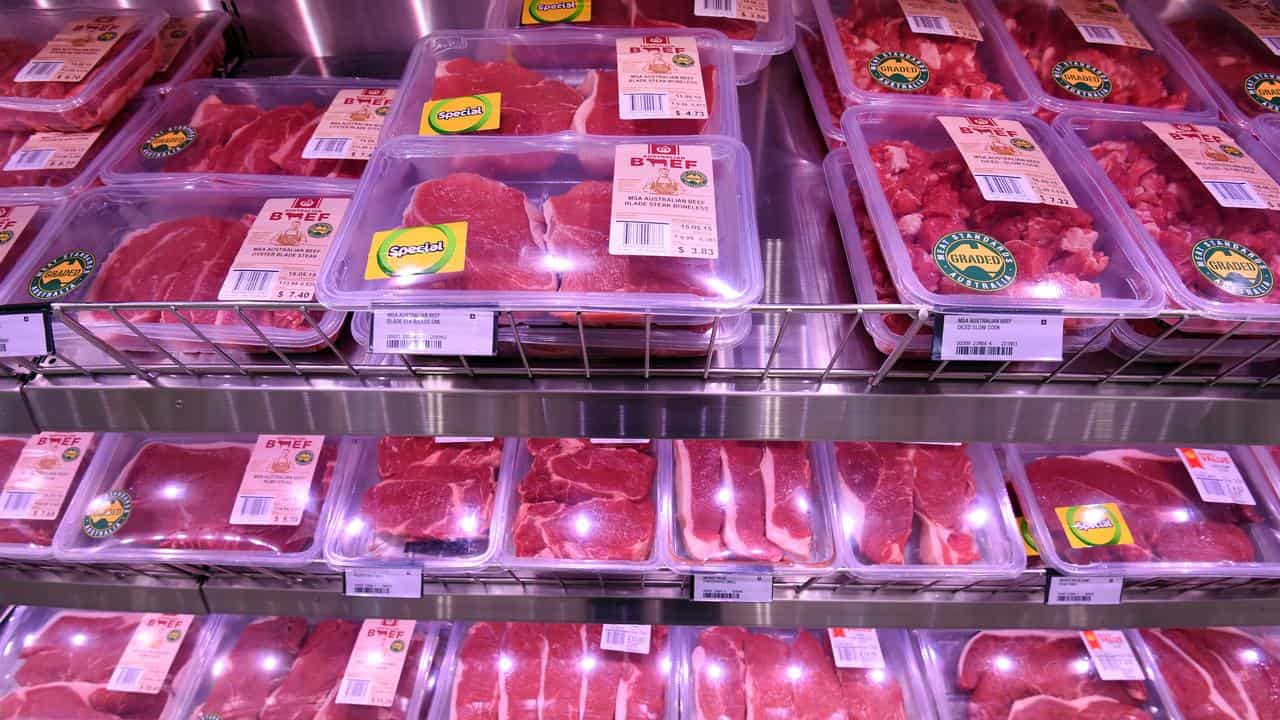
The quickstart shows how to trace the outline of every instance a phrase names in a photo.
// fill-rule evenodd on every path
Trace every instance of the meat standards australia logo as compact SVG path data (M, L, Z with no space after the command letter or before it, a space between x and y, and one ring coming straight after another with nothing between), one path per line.
M1000 242L988 235L972 231L960 231L946 234L936 242L933 255L935 263L947 278L967 289L979 292L997 292L1010 286L1017 277L1017 262L1009 250Z
M547 24L569 22L584 22L590 19L590 0L526 0L522 21L526 24L535 23Z
M1086 99L1102 99L1108 97L1113 91L1112 81L1104 71L1090 64L1073 60L1066 60L1056 64L1052 70L1052 76L1054 80L1060 87L1073 94Z
M196 129L189 126L181 125L166 128L148 137L140 146L140 151L143 156L149 159L160 159L173 156L190 146L195 140L197 136Z
M88 252L76 250L56 257L37 270L29 284L29 294L38 300L50 300L67 295L85 282L95 269L96 261L94 255Z
M1054 510L1066 533L1070 546L1077 549L1104 546L1133 544L1133 537L1118 506L1114 503L1058 507Z
M868 71L878 83L893 90L905 92L914 92L926 86L931 78L931 72L925 63L919 58L905 52L889 51L874 55L868 62Z
M442 224L402 228L376 233L371 246L365 273L365 279L381 279L460 272L465 265L467 222L455 222Z
M99 539L111 536L121 528L130 517L133 501L128 492L121 490L114 490L97 497L91 501L82 520L82 530L89 537Z
M1222 238L1206 238L1192 246L1191 259L1197 270L1218 289L1235 296L1249 298L1265 297L1273 291L1275 284L1273 272L1259 255L1244 245Z
M1245 80L1244 86L1246 93L1252 101L1268 111L1280 113L1280 74L1272 72L1263 72L1250 75Z

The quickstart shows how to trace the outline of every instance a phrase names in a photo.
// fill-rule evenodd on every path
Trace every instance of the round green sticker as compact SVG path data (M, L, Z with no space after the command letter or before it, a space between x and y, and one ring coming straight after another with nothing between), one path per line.
M906 92L913 92L925 87L931 78L930 70L923 60L906 52L891 51L877 54L868 60L868 70L874 80L891 89Z
M124 490L114 490L96 498L90 503L82 520L82 531L91 538L100 539L110 536L126 523L130 516L133 503L131 496Z
M1197 270L1216 287L1232 295L1249 298L1257 298L1269 295L1275 287L1275 279L1272 271L1261 257L1247 246L1222 238L1207 238L1195 244L1191 250L1192 261Z
M308 235L313 238L321 238L326 237L332 233L334 228L333 228L332 224L325 222L318 222L310 225L307 230Z
M708 177L703 173L696 170L687 170L680 175L681 182L687 186L693 188L697 188L706 187L708 183Z
M936 242L933 254L935 263L947 278L967 289L980 292L997 292L1010 286L1017 277L1017 263L1011 252L1001 243L989 235L974 231L960 231L946 234Z
M159 159L173 156L190 146L195 140L197 136L197 130L191 126L180 125L166 128L148 137L140 146L140 151L143 156L150 159Z
M489 120L494 112L494 106L483 94L444 99L430 104L423 114L432 130L441 135L468 133L481 129Z
M29 284L29 294L39 300L52 300L70 293L85 282L96 268L96 261L94 255L86 251L76 250L56 257L37 270Z
M0 245L6 244L12 241L14 237L14 233L10 230L4 230L0 232Z
M1090 547L1114 545L1120 544L1123 537L1123 524L1112 510L1104 505L1087 505L1085 506L1073 506L1066 509L1066 524L1072 535L1082 544Z
M1067 60L1057 63L1052 70L1052 77L1059 86L1071 93L1087 99L1103 99L1110 95L1113 90L1113 84L1108 75L1100 69L1087 63L1071 60Z
M555 23L572 22L582 15L587 5L586 0L528 0L527 10L530 16L538 23Z
M1272 72L1262 72L1250 75L1245 80L1244 88L1250 99L1263 108L1272 112L1280 112L1280 74Z

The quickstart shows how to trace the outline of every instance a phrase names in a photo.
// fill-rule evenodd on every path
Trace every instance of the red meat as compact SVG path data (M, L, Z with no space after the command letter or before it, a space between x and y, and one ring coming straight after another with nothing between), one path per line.
M732 40L750 40L756 36L757 26L755 22L731 18L698 16L695 12L695 3L684 0L629 0L634 7L632 19L632 27L677 28L686 27L711 29L721 31Z
M1245 88L1247 77L1259 73L1280 73L1280 58L1274 54L1247 28L1222 12L1216 10L1196 17L1187 17L1171 24L1169 28L1182 43L1191 56L1231 97L1240 111L1249 116L1263 115L1269 112L1251 98Z
M617 499L640 501L650 496L657 461L648 453L630 446L601 446L584 439L564 438L549 444L545 441L530 442L529 450L533 455L531 468L518 487L521 499L527 502L549 501L575 503L594 498Z
M378 474L385 479L416 476L429 466L442 465L497 467L501 461L503 441L499 439L483 442L441 442L437 438L428 436L385 436L379 441L377 453Z
M139 105L135 103L128 106L117 114L76 165L72 168L48 168L37 170L26 170L6 171L2 169L9 161L12 156L25 145L32 133L27 131L0 132L0 188L9 188L18 187L63 188L84 173L94 158L110 144L116 134L138 109Z
M255 620L244 629L229 652L215 663L213 684L197 712L196 717L216 716L222 720L256 720L266 701L288 674L300 649L308 630L307 623L303 618L269 617Z
M1280 717L1280 655L1269 641L1235 628L1145 629L1141 631L1173 696L1175 704L1184 720L1217 720L1227 718L1265 718Z
M911 30L899 5L895 0L870 0L851 3L847 16L835 18L836 28L856 86L863 91L878 93L899 93L875 80L868 70L868 63L874 55L886 52L903 52L922 60L930 70L931 79L914 94L980 100L1008 100L1002 85L988 74L980 55L981 43L967 39L928 34L917 34Z
M98 686L82 683L51 683L32 687L16 689L0 698L0 718L51 718L81 720L120 720L118 715L100 712L90 705L88 695Z
M1110 78L1113 88L1112 92L1100 100L1105 103L1174 111L1186 109L1190 98L1188 92L1167 62L1155 52L1126 46L1087 43L1064 12L1041 0L1005 0L996 4L1005 17L1005 24L1024 54L1045 91L1057 97L1075 101L1093 101L1068 91L1053 80L1053 69L1058 63L1068 60L1086 63L1101 70Z

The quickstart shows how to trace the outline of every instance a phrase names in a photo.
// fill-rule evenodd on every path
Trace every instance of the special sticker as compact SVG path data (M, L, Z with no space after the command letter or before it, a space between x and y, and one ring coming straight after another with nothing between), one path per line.
M364 279L386 279L398 277L447 273L462 271L465 263L467 234L467 223L463 221L433 225L403 228L375 233L371 244Z
M501 92L481 94L427 101L423 107L419 130L419 135L445 135L462 134L496 129L500 128Z
M935 263L946 277L965 288L980 292L997 292L1010 286L1017 277L1017 263L1011 252L1001 243L991 236L975 231L960 231L946 234L936 242L933 254Z
M82 519L82 531L91 538L98 539L108 537L120 529L130 517L133 501L128 492L121 490L114 490L92 499Z
M153 134L141 144L140 151L143 156L150 159L160 159L173 156L190 146L196 140L197 132L194 127L180 125L170 127Z
M32 278L29 285L29 294L39 300L51 300L69 294L82 284L92 273L96 266L95 256L87 251L76 250L59 256L51 260L39 269Z
M1250 99L1263 108L1272 112L1280 112L1280 74L1269 72L1262 72L1250 75L1245 80L1245 90Z
M932 77L930 71L924 61L910 54L896 51L878 53L868 61L868 70L874 80L884 86L897 91L914 92L926 86Z
M588 22L591 18L591 0L524 0L521 17L521 25L550 24L573 22Z
M1216 287L1238 297L1257 298L1269 295L1275 287L1275 279L1272 271L1261 257L1247 246L1222 238L1207 238L1193 245L1191 253L1192 261L1197 270Z
M1133 537L1118 506L1114 503L1059 507L1054 509L1065 531L1070 547L1077 549L1105 546L1134 544Z
M1052 77L1059 86L1071 93L1087 99L1102 99L1108 97L1113 90L1113 84L1108 75L1100 69L1087 63L1071 60L1067 60L1057 63L1052 70Z

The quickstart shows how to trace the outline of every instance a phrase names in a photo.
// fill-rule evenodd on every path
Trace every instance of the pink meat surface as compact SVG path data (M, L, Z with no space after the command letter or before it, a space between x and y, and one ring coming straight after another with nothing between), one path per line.
M1171 692L1175 705L1185 720L1208 720L1280 717L1280 655L1274 645L1263 638L1235 628L1142 629L1141 631Z
M720 456L721 450L719 441L686 440L675 442L676 465L677 511L681 535L687 552L697 560L721 556L725 547L721 534L724 524L724 510L720 491L724 483Z
M733 40L752 40L757 32L757 23L750 21L731 18L700 16L696 14L694 4L683 0L630 0L630 4L635 8L632 17L632 27L643 28L679 28L686 27L711 29L720 31Z
M230 650L217 661L221 669L196 713L196 717L215 716L223 720L256 720L267 699L285 678L298 654L308 630L307 621L301 618L281 617L267 617L252 621L241 633Z
M450 704L453 720L490 720L499 716L499 709L502 699L499 689L500 660L506 625L501 623L475 623L469 627L459 650Z
M744 720L746 716L746 660L744 656L744 645L749 633L741 628L731 627L714 627L702 633L691 655L694 712L696 720Z
M385 436L379 441L377 453L378 474L384 479L413 478L433 466L444 465L497 468L501 462L503 440L497 439L486 442L441 442L432 436Z
M794 709L796 720L848 720L848 710L845 706L843 692L837 675L833 657L826 650L823 643L811 631L799 630L791 645L788 667L799 668L798 677L791 680L794 697L799 700Z
M647 498L651 492L657 461L649 454L628 446L600 446L584 439L559 439L553 444L540 443L529 448L533 455L531 468L519 485L521 499L528 502L551 501L574 503L594 498L615 499L637 501Z
M1280 73L1280 59L1265 46L1260 39L1243 25L1221 11L1211 10L1198 16L1184 18L1169 25L1170 30L1204 71L1226 91L1241 112L1248 116L1265 115L1272 111L1257 103L1246 90L1246 81L1250 76L1260 73Z

